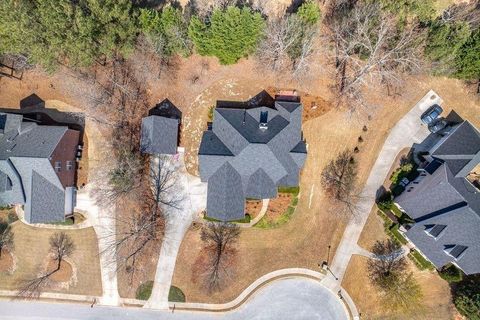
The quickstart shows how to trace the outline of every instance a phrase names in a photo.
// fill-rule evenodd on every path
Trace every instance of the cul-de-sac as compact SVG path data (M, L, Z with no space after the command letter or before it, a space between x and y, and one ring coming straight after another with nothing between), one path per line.
M125 320L133 319L232 320L480 320L480 0L1 0L0 9L0 319Z

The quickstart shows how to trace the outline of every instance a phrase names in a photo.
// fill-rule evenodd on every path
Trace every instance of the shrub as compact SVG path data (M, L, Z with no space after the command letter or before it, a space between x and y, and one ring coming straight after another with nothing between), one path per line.
M445 280L450 283L454 282L458 282L462 281L463 277L463 272L452 264L448 264L450 265L445 266L439 271L439 275Z
M392 208L393 204L393 197L391 192L389 191L388 191L384 193L377 199L377 206L382 210L389 210Z
M173 302L185 302L186 300L185 295L181 289L175 286L171 286L169 292L168 301Z
M458 311L464 316L468 319L473 320L480 320L480 285L479 281L474 278L470 278L461 282L455 287L454 294L454 303Z
M152 281L148 281L143 283L138 287L138 288L136 292L136 299L143 300L147 300L150 298L153 287L154 282Z

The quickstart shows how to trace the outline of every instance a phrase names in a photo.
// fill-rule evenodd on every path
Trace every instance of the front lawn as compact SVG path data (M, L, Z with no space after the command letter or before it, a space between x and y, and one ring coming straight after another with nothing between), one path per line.
M57 230L38 228L24 224L20 221L17 221L12 224L12 230L14 234L14 248L13 253L16 258L16 270L12 275L0 273L0 289L13 290L18 290L21 282L26 279L30 279L38 274L42 265L48 262L49 244L49 239ZM71 230L62 230L72 238L76 248L71 257L68 257L76 271L77 280L75 285L71 285L68 289L59 287L50 289L47 291L58 292L62 292L72 294L95 295L102 295L102 290L99 259L99 253L96 234L92 226L90 228Z

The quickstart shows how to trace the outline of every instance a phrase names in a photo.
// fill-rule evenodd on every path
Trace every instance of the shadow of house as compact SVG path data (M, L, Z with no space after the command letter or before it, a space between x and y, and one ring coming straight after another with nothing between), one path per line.
M20 109L31 108L29 107L44 108L45 106L45 101L35 94L32 94L24 98L20 101Z
M218 100L216 104L216 108L234 108L249 109L259 107L261 106L273 109L275 104L275 100L267 91L263 90L262 91L250 99L246 101L232 101Z
M85 127L85 116L83 113L75 112L64 112L54 109L45 108L45 105L38 104L22 109L14 109L0 108L0 112L10 113L23 115L25 121L35 122L40 125L55 126L66 126L70 129L75 130L80 132L80 139L79 143L83 145L83 138Z

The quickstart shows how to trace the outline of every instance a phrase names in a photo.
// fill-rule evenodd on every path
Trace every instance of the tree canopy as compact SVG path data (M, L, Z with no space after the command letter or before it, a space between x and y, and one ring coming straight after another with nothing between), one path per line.
M72 66L88 66L101 56L112 57L117 54L126 55L133 50L137 32L136 21L136 15L129 0L81 0L76 2L68 0L5 0L0 3L0 14L2 18L0 22L0 54L19 54L28 56L31 62L42 65L46 70L53 71L58 64L66 64Z
M141 9L139 19L140 25L143 32L154 47L156 52L162 55L169 56L177 54L188 56L191 52L191 43L188 37L188 25L182 14L181 10L168 6L161 11L161 12L149 9Z
M455 74L458 78L468 80L476 80L480 79L480 29L476 30L462 46L459 50L456 56L456 66L457 70Z
M264 29L265 23L262 17L259 13L254 13L248 8L239 8L231 6L223 10L215 9L210 18L204 21L195 16L191 20L189 28L189 35L195 45L197 51L200 55L215 56L219 59L222 64L231 64L235 63L241 58L246 56L254 51L261 36Z
M425 50L426 56L438 66L438 70L434 73L447 74L451 74L455 68L455 58L459 51L465 43L470 35L470 29L467 23L461 22L455 22L445 23L439 20L432 23L429 29Z

